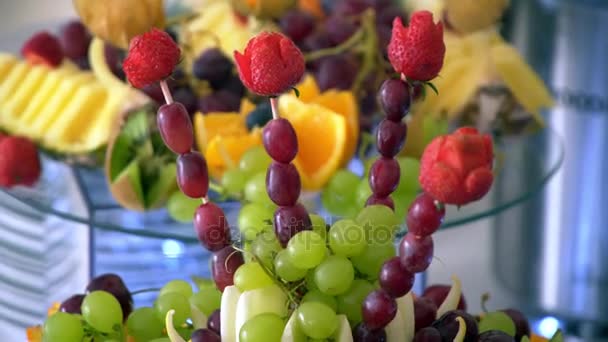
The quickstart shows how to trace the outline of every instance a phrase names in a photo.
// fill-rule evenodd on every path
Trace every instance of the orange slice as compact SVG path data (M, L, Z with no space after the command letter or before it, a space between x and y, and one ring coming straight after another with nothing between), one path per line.
M311 74L306 74L300 83L296 87L300 94L299 99L304 102L311 102L315 98L321 94L320 90L314 78Z
M343 116L317 104L311 103L307 104L301 101L293 95L283 96L279 99L279 108L280 114L291 122L296 132L299 149L294 163L300 174L303 188L309 190L319 190L341 166L341 161L344 160L347 140L347 123Z
M351 91L345 91L329 90L324 92L311 101L335 112L341 115L345 118L347 126L347 139L344 157L341 162L342 166L346 165L350 160L356 151L359 134L359 111L356 101Z
M240 159L246 151L255 146L262 144L261 133L261 129L255 129L250 132L241 133L233 135L216 134L207 144L204 154L206 158L210 175L216 179L220 178L223 173L227 170L237 167Z
M219 135L247 135L247 130L245 124L245 116L234 113L209 113L206 115L197 112L194 117L194 128L196 141L199 151L205 151L209 142Z

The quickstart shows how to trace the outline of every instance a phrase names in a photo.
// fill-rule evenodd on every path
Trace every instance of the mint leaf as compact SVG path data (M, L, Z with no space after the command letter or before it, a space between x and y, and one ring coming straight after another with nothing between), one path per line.
M438 89L436 87L432 82L426 82L426 85L430 87L436 94L437 95L439 95Z
M549 340L549 342L563 342L564 340L563 334L561 330L558 329L555 333Z
M479 324L479 333L481 333L492 330L498 330L502 331L511 336L515 336L516 330L515 324L510 317L506 314L502 312L491 312L485 315L484 315Z
M294 92L297 98L298 97L299 99L300 95L300 92L297 88L293 87L292 89Z

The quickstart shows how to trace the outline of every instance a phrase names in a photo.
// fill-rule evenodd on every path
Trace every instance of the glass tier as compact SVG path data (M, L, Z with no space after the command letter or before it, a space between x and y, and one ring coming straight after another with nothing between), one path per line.
M45 171L39 184L33 189L19 188L11 190L0 190L16 200L40 212L52 215L69 221L89 225L101 230L128 234L143 237L175 240L187 243L198 242L191 224L180 224L171 219L164 208L143 213L123 209L112 199L101 170L74 168L56 161L44 160ZM459 209L449 206L442 229L447 229L494 215L527 200L537 194L560 167L563 159L563 148L561 139L549 128L533 135L502 138L496 140L496 168L495 183L504 185L493 189L483 200ZM58 177L74 177L87 210L75 212L63 204L66 200L64 195L57 189ZM233 228L240 206L240 202L224 202L222 205ZM310 193L302 195L304 204L317 212L322 211L317 194ZM526 172L508 172L512 170L521 170Z

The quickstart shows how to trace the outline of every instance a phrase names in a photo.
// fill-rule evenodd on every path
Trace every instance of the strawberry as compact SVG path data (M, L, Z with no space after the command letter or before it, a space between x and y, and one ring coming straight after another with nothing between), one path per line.
M244 85L253 92L262 96L276 96L287 91L298 83L304 74L305 68L304 58L301 51L298 48L290 39L280 33L272 32L264 32L250 39L243 54L235 50L234 56L239 74L239 76Z
M141 35L135 37L131 40L128 53L123 64L123 69L129 82L136 88L141 88L145 86L162 80L171 75L176 65L179 63L181 52L178 46L168 33L158 29L154 28L152 30Z
M32 141L22 137L10 136L0 140L0 186L9 188L16 185L32 186L39 179L41 172L41 164L36 146Z
M388 48L388 56L391 63L396 72L403 74L410 80L421 81L425 82L429 81L437 76L442 67L446 49L443 39L443 27L441 23L434 24L432 13L425 11L418 11L413 14L408 27L404 27L400 17L396 17L393 22L393 27L391 39Z
M42 31L35 34L25 42L21 50L22 55L31 65L44 64L50 67L57 67L62 63L64 56L63 50L59 41L58 38L46 31Z

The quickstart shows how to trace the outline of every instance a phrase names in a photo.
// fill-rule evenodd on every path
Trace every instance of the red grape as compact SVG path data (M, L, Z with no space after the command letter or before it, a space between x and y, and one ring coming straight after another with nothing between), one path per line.
M263 131L263 143L267 152L273 160L286 164L290 163L295 157L298 151L298 143L296 133L293 127L289 121L282 118L274 119L267 123Z
M379 197L373 194L367 199L366 204L366 206L377 205L383 205L388 207L394 210L394 203L393 199L389 196L385 197Z
M157 124L161 135L167 147L177 154L183 154L189 152L193 145L194 140L193 133L193 129L189 114L186 108L180 102L174 102L174 103L162 105L158 110L157 119Z
M241 100L239 96L231 91L225 90L220 90L199 99L198 104L198 108L202 113L219 112L238 112L240 109Z
M317 69L315 76L320 90L323 91L330 89L349 90L355 80L359 68L357 60L351 55L343 54L339 55L329 56L319 60Z
M190 152L180 155L177 159L177 182L182 192L187 196L193 198L204 198L207 194L209 184L207 164L203 156L197 152Z
M159 83L155 82L147 85L141 88L140 90L144 92L144 93L158 104L164 104L165 102L164 94L163 93Z
M365 325L371 329L379 329L383 328L391 322L397 313L397 304L394 298L389 295L385 290L375 290L368 295L363 302L362 307L362 314Z
M213 331L219 334L221 333L220 326L221 328L220 313L220 309L216 309L209 317L207 322L207 326L209 330Z
M392 5L394 6L389 6L385 7L377 14L376 19L377 24L382 25L388 27L392 27L393 22L396 17L402 18L401 19L404 24L408 21L407 15L402 8L396 5Z
M327 18L325 22L325 29L330 39L334 45L340 44L347 40L357 31L358 27L354 21L350 18L339 16L332 16Z
M434 199L426 193L421 193L416 198L409 208L406 221L409 232L417 236L428 236L433 234L441 226L445 213L445 206L436 204Z
M81 314L81 306L85 295L79 294L77 294L72 296L65 300L60 304L59 311L74 314Z
M433 253L433 239L429 236L417 238L414 234L407 233L400 243L399 249L399 253L402 265L411 272L416 273L426 270L432 261Z
M387 338L386 333L384 329L377 329L373 330L368 327L362 322L357 325L353 330L353 342L386 342Z
M396 122L401 121L404 116L409 112L410 104L410 95L409 86L404 82L398 79L390 79L383 82L379 91L379 101L388 119Z
M187 111L191 116L195 114L198 108L198 99L190 87L181 87L173 92L173 97L174 101L183 104Z
M266 179L266 185L268 194L272 201L279 206L291 206L295 205L300 194L301 186L300 178L296 167L292 164L285 164L276 162L272 162L268 169Z
M217 251L229 245L230 243L230 229L223 210L215 204L211 202L207 202L207 203L200 205L195 212L194 221L194 225L198 238L204 247L212 251Z
M458 332L459 328L459 322L455 319L459 316L463 318L466 324L466 331L464 339L464 342L478 342L478 329L477 322L473 316L461 310L453 310L446 313L433 323L432 326L439 331L444 341L453 341Z
M441 305L447 296L451 288L450 285L437 284L427 287L423 293L422 296L434 302L437 307ZM461 293L460 299L458 305L456 309L466 311L467 307L464 295Z
M125 79L125 75L122 67L122 63L126 55L125 51L106 43L104 46L104 55L106 63L114 75L119 78L123 80Z
M282 16L279 23L282 31L297 44L301 42L314 31L315 23L315 18L310 14L301 10L295 9L289 11Z
M345 16L354 16L358 15L362 13L372 5L363 0L343 0L341 1L337 1L333 9L334 15Z
M232 94L239 98L239 99L243 97L245 93L245 88L243 84L238 75L232 75L226 79L220 86L217 90L227 92Z
M392 158L400 152L404 145L407 133L407 127L405 123L397 122L385 119L379 123L377 134L377 148L381 155L387 158Z
M198 329L193 332L190 338L191 342L221 342L221 339L219 335L215 332L209 329Z
M59 37L58 37L65 56L73 60L88 56L88 51L91 40L91 36L87 29L80 21L75 20L67 23L60 28Z
M414 342L442 342L442 340L441 335L437 329L430 327L426 327L420 330L417 330L417 332L414 339Z
M215 89L231 75L233 67L233 64L230 59L223 54L221 50L214 48L205 50L193 63L192 70L193 75L198 79L207 81Z
M312 224L306 208L299 203L298 203L293 206L285 207L280 207L275 211L273 224L277 238L283 247L285 247L290 239L299 232L312 229Z
M123 319L126 319L132 310L133 304L133 300L131 294L127 288L121 277L115 274L103 274L92 279L87 286L85 292L88 293L99 290L108 292L116 298L120 304L123 315Z
M244 263L244 259L242 253L231 246L227 246L222 249L213 253L211 264L211 273L218 289L223 292L225 287L233 285L233 276L237 269Z
M399 164L395 159L382 157L375 161L370 170L369 182L372 192L378 197L386 197L392 193L398 186L400 177L400 168Z
M379 275L379 281L381 288L385 290L390 295L395 298L398 298L405 295L411 290L414 283L414 274L406 270L401 264L399 257L394 257L384 262Z
M424 328L428 327L435 321L437 313L438 306L434 302L427 298L423 297L417 297L414 301L415 328L416 332Z
M324 30L318 30L314 32L307 37L302 44L305 51L311 51L323 49L331 47L333 45L330 39L327 34Z
M530 336L530 326L528 320L522 312L518 310L514 309L504 309L506 310L501 310L509 316L513 321L516 327L516 331L515 338L519 342L523 336ZM462 309L465 310L467 309Z

